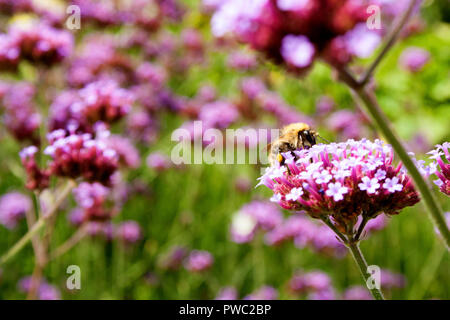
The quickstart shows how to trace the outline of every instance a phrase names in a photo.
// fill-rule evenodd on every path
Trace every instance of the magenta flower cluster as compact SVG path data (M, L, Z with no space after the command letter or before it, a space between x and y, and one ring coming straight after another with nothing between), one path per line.
M326 145L320 144L311 148L283 154L286 159L284 166L266 168L266 172L260 179L259 184L263 184L275 192L271 200L286 209L297 211L305 210L313 218L323 218L331 216L336 224L346 231L346 226L354 226L360 216L370 220L381 213L388 215L398 214L401 209L415 204L419 201L419 197L413 186L412 181L402 169L402 165L393 165L393 149L379 140L373 142L366 140L357 141L349 140L345 142Z
M290 68L296 70L302 70L310 67L316 58L321 58L335 65L343 65L349 63L354 56L367 57L376 47L381 39L380 34L366 28L367 12L367 4L363 1L350 0L342 1L327 0L323 1L304 0L300 1L284 0L252 0L248 1L232 0L219 1L215 6L215 12L211 21L213 35L223 37L230 33L235 35L242 42L250 44L253 49L263 52L275 62L284 63Z
M82 177L87 181L92 182L96 181L106 185L110 183L110 179L112 175L116 170L118 166L118 154L114 149L108 148L103 140L97 137L95 138L90 134L71 134L66 136L66 130L61 129L51 132L48 136L49 144L43 152L48 155L53 159L48 166L51 174L63 177L74 178Z
M433 181L439 187L440 191L450 197L450 142L445 142L441 145L436 145L436 149L429 152L428 153L433 161L430 165L433 168L435 168L432 173L433 173L439 178Z
M0 224L4 225L6 228L11 229L15 228L20 220L24 218L26 213L32 209L32 204L30 198L23 194L18 192L11 192L3 195L0 199Z
M21 60L27 60L33 63L38 63L50 66L61 61L67 57L72 53L74 42L72 34L67 31L56 29L50 26L45 23L37 22L31 20L24 23L11 25L7 33L0 35L0 70L15 70Z

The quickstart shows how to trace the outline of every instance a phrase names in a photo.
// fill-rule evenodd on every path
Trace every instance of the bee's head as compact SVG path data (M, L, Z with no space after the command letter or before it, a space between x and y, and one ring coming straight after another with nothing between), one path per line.
M309 148L316 144L316 135L315 131L306 129L308 130L303 130L298 133L299 140L304 148Z

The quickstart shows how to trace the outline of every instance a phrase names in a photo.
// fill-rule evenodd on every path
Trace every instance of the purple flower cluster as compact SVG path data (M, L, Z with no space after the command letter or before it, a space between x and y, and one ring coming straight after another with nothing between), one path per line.
M51 285L44 280L40 283L38 290L37 288L37 295L39 300L60 300L61 296L60 292L55 286ZM21 292L27 293L31 290L32 282L32 276L22 278L19 282L18 287Z
M419 72L428 62L430 58L430 53L423 49L416 47L409 47L403 51L399 59L399 64L400 62L401 67L408 71L413 72Z
M83 222L87 221L96 220L106 220L110 218L110 210L107 209L106 203L110 192L109 188L108 188L97 182L92 183L82 182L73 190L74 197L78 205L81 210L77 212L78 216L77 221Z
M125 244L133 244L137 242L141 239L142 235L142 233L141 228L137 222L130 220L129 221L125 221L119 224L116 228L115 233L115 237Z
M304 295L308 295L314 299L320 297L322 301L326 296L328 300L329 299L334 299L334 289L330 278L327 274L320 271L313 271L309 272L298 272L290 279L289 283L289 287L292 292L296 294Z
M159 172L165 171L169 169L173 166L173 164L168 156L160 152L154 152L150 154L149 154L146 160L147 166Z
M106 185L110 183L110 178L117 168L119 159L117 152L106 145L102 138L93 138L91 134L71 134L66 136L66 130L61 129L51 132L48 136L49 144L43 152L53 158L49 164L50 174L70 178L84 177L82 178L89 182L99 182Z
M315 59L320 57L332 64L341 65L348 63L354 56L367 57L376 47L380 41L380 34L367 28L365 23L368 17L365 1L348 0L344 1L316 1L308 0L302 1L280 0L253 0L244 2L237 0L226 0L217 4L211 22L213 34L218 37L222 37L230 33L234 34L240 41L250 44L253 49L264 52L267 56L276 62L283 62L291 69L299 71L310 67Z
M278 297L278 292L274 287L265 285L258 289L252 293L244 297L244 300L276 300Z
M207 251L198 250L194 250L189 253L184 263L185 268L189 271L192 272L201 272L209 269L212 267L214 260L212 254Z
M439 178L433 181L439 188L441 192L449 196L450 196L450 142L445 142L441 145L436 145L436 149L429 152L430 156L434 161L430 164L431 168L437 168L432 172Z
M6 228L11 229L15 228L20 220L25 217L26 212L31 210L32 206L31 200L23 194L18 192L11 192L3 195L0 199L0 224L4 225Z
M341 257L347 253L347 251L344 245L336 239L336 235L328 228L313 221L302 215L289 217L271 231L265 234L265 244L278 246L285 242L294 240L295 245L299 248L309 247L317 252L328 256Z
M261 201L253 201L243 206L234 216L231 225L231 237L234 242L239 243L244 243L252 241L257 230L272 230L282 222L282 215L280 211L276 206L269 202Z
M36 158L37 154L39 150L36 146L30 146L25 148L19 153L21 160L22 164L25 169L27 176L26 188L32 190L41 190L47 188L49 184L50 173L50 169L41 169L38 164Z
M319 144L311 148L283 154L286 160L284 166L267 168L259 184L263 184L275 192L271 200L286 209L297 211L305 210L312 218L326 218L331 216L338 228L352 234L355 230L347 230L347 226L354 226L360 216L370 220L383 212L387 215L397 214L405 207L414 205L419 201L419 197L413 186L412 181L402 169L401 165L393 166L393 152L391 147L378 140L374 142L366 140L357 141L349 140L343 143L334 143L327 145Z
M74 42L72 34L67 31L56 29L44 23L29 20L24 22L14 24L10 26L7 34L0 35L0 68L10 70L16 68L21 59L50 66L61 61L69 56L73 50Z
M5 91L2 98L2 102L4 107L4 111L3 120L6 127L17 140L22 141L30 141L33 143L38 143L37 130L41 123L41 115L37 112L33 101L35 94L35 87L29 83L21 82L22 83L5 84Z
M130 112L134 99L132 93L125 89L119 87L115 81L99 81L91 83L77 91L71 90L65 91L58 95L50 107L49 114L49 124L50 130L63 129L70 133L77 132L84 132L91 133L95 130L94 125L100 121L107 124L114 123L122 118Z

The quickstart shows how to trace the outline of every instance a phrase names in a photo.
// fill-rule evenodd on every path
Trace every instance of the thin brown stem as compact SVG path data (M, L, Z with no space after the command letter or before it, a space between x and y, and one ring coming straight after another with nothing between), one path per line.
M53 251L53 252L50 256L50 260L52 260L56 259L61 256L67 252L71 249L84 238L87 234L87 225L83 225L79 227L79 228L71 237Z
M62 203L67 197L71 191L76 185L75 180L69 180L67 184L64 189L63 189L54 203L46 213L42 215L25 235L4 254L0 258L0 266L6 263L25 247L26 244L30 241L32 237L36 234L44 227L47 220L55 214Z

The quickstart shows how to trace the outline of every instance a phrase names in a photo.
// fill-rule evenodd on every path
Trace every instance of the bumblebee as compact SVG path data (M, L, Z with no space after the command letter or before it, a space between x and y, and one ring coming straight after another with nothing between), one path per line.
M304 123L294 123L286 126L282 128L280 135L275 141L268 145L269 153L268 159L271 166L274 166L278 163L283 166L285 160L281 153L284 153L301 149L309 148L316 144L316 138L318 135L317 131L312 130L308 124Z

